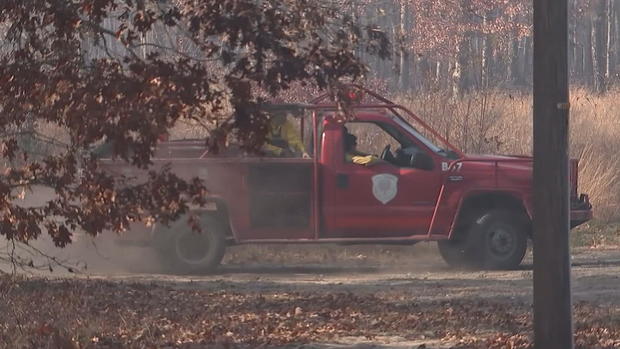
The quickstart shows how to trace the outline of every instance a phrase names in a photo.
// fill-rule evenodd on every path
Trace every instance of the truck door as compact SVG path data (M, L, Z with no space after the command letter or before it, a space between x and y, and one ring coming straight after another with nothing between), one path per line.
M439 193L441 181L441 172L436 159L429 155L425 149L397 126L386 121L378 121L371 122L350 122L345 125L334 123L326 124L322 139L323 146L321 175L322 183L322 237L335 238L355 238L374 237L379 238L400 237L427 233ZM424 166L412 165L409 160L411 152L423 152ZM345 149L347 137L351 141L351 135L356 138L357 145L355 150Z
M264 157L247 160L247 174L245 185L248 191L248 213L237 231L240 240L309 240L315 238L314 212L315 194L313 147L312 131L313 123L305 119L306 114L293 114L285 110L288 115L280 114L279 127L278 133L284 132L284 128L288 129L287 136L280 134L281 139L277 142L266 143L263 149L265 153Z

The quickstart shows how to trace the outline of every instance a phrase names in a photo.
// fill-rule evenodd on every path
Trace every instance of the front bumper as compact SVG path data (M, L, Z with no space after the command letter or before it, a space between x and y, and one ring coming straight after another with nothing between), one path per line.
M585 194L581 194L578 198L571 198L571 204L570 221L571 229L586 222L593 218L592 206L589 200L589 196Z

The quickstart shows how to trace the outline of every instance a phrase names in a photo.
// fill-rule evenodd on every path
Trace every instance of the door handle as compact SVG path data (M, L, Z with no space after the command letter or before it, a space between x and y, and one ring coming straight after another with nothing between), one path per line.
M349 176L346 174L342 174L340 173L336 175L336 186L339 188L347 188L349 184Z
M450 182L459 182L464 180L464 177L459 175L451 175L453 176L448 176L447 180Z

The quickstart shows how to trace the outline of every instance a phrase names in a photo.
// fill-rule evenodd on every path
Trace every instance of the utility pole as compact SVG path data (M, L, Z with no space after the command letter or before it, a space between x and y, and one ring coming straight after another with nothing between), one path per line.
M568 67L568 8L567 0L534 0L534 65L533 69L534 93L534 239L534 332L536 349L573 349L572 308L570 282L569 227L568 148L569 113Z

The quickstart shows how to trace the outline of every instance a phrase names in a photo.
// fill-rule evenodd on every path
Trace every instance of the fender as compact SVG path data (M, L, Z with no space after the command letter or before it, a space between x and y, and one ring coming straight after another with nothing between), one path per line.
M205 198L205 203L206 202L204 206L194 205L189 205L189 212L207 212L219 216L225 226L227 230L227 235L235 241L238 241L236 231L234 224L229 214L228 206L225 200L221 196L217 195L210 195Z
M457 224L462 217L467 208L465 205L468 200L473 200L477 197L481 198L495 196L494 200L501 199L501 196L510 197L513 201L507 203L506 207L513 206L512 208L516 208L513 204L518 203L527 215L530 220L532 219L532 206L531 202L522 191L514 190L497 190L497 188L475 188L477 189L468 190L462 195L456 208L454 217L449 231L448 238L452 238L456 228Z

